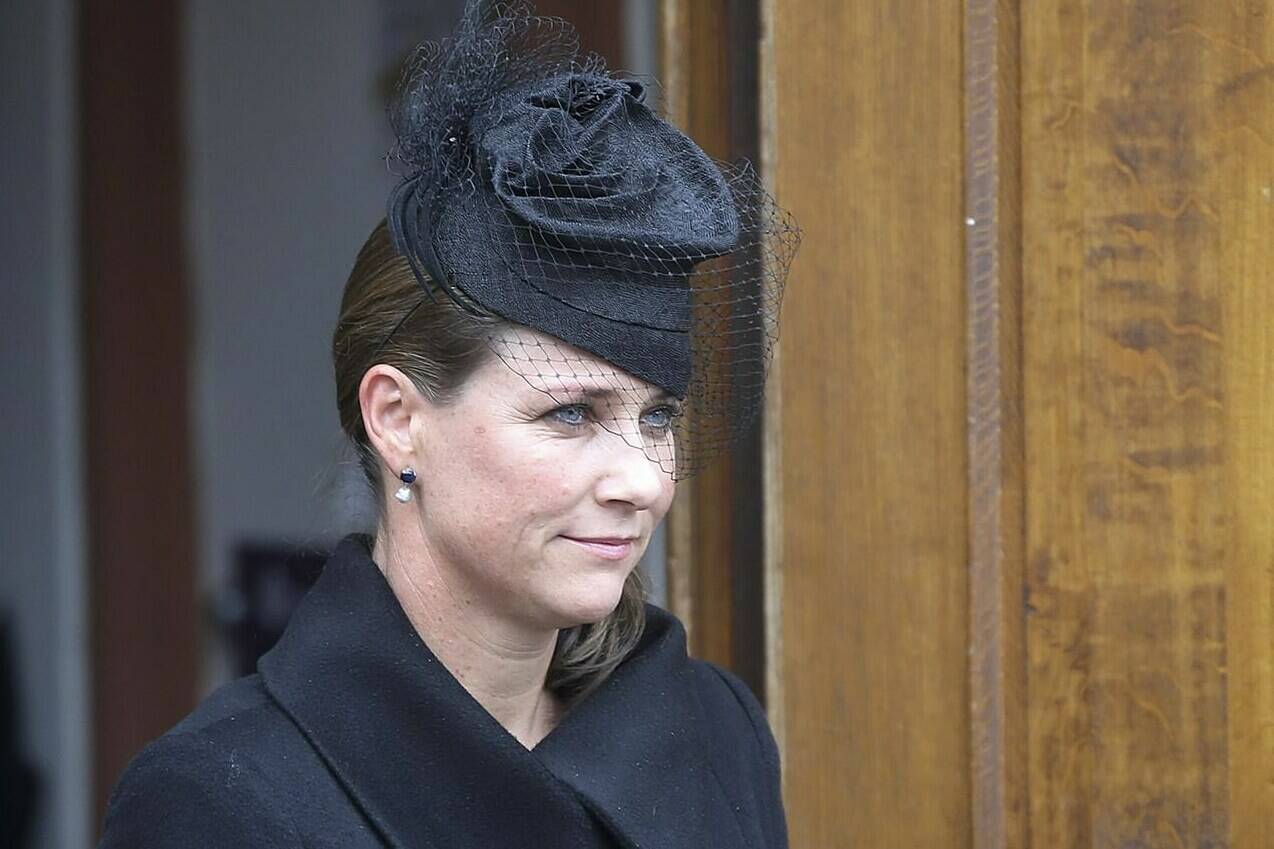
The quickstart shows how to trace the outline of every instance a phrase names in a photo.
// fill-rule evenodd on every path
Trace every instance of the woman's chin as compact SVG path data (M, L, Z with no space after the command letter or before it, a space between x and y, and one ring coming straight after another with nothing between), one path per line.
M622 597L623 581L619 581L612 586L602 585L591 585L587 587L579 587L570 593L559 595L551 600L553 615L559 629L601 621L615 611Z

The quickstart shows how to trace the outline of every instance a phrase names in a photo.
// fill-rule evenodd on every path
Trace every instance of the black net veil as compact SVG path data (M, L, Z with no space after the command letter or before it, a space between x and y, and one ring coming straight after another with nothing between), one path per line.
M783 284L801 236L793 221L766 192L752 166L719 164L644 104L642 83L612 76L598 56L581 56L576 31L563 20L536 16L528 3L470 2L452 38L418 47L404 67L391 113L402 180L390 197L387 219L392 238L431 297L448 297L463 309L504 319L488 340L499 359L562 409L553 414L563 427L599 427L644 452L676 480L695 474L746 430L762 404L764 379L776 337Z

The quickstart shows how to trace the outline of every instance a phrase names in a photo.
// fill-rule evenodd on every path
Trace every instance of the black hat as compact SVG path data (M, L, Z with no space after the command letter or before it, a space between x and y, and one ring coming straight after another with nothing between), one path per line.
M395 243L427 290L444 292L460 304L553 337L612 364L616 391L646 382L679 398L676 451L658 450L669 471L680 478L696 469L740 431L759 407L764 376L775 337L783 279L800 238L797 229L760 185L751 168L722 166L643 103L643 84L611 76L597 56L579 57L576 32L563 20L533 16L527 4L495 5L471 0L453 38L421 46L407 62L391 116L406 176L390 197L387 220ZM552 395L563 353L545 353L542 344L504 335L495 349L505 362Z

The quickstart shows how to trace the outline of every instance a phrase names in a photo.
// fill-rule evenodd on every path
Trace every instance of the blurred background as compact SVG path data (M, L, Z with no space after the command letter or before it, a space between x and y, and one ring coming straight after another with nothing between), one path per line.
M661 79L653 97L714 157L751 159L806 233L784 299L782 337L763 420L732 454L681 488L662 535L644 564L655 598L686 622L693 653L733 668L763 699L783 755L785 799L794 848L1274 847L1274 257L1274 0L540 0L540 10L568 18L613 67ZM344 277L388 195L386 95L405 50L452 27L460 0L137 0L0 0L0 386L5 428L0 457L0 840L25 849L92 846L108 791L131 756L269 646L337 537L368 522L366 498L337 426L328 348Z

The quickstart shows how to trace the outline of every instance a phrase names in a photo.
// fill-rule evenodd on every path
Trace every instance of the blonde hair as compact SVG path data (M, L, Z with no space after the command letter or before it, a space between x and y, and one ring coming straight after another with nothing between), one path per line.
M371 444L364 427L358 393L362 377L370 367L380 362L401 370L424 396L437 404L447 404L488 356L493 356L486 339L504 320L485 312L459 308L445 293L423 291L405 258L394 249L384 220L371 233L359 253L345 287L332 345L340 426L353 444L375 502L377 525L381 524L387 504L379 454ZM547 675L547 686L568 705L584 697L603 681L637 644L645 625L645 591L637 569L628 574L618 607L603 620L562 630Z

